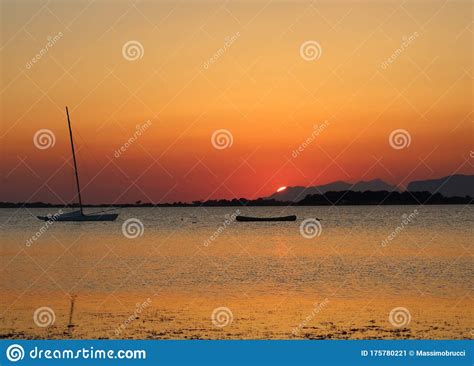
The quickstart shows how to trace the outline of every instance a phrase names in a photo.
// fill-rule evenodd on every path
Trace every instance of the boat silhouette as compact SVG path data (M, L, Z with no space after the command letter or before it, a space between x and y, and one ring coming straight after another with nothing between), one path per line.
M79 203L79 210L71 212L52 215L42 216L37 216L38 219L45 221L82 221L80 222L89 221L114 221L119 215L115 213L109 213L101 212L90 214L84 214L78 172L76 159L74 145L73 136L69 114L67 106L66 107L66 112L68 124L72 154L74 166L75 177L77 192Z
M291 216L270 217L258 217L240 216L236 216L236 221L243 222L263 222L270 221L268 222L283 221L294 221L297 219L296 215L289 215Z

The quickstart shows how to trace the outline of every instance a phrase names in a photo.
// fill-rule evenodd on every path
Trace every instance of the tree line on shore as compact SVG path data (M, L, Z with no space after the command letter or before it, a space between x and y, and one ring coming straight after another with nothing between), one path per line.
M359 192L353 191L333 191L322 194L318 194L308 195L303 199L297 202L289 202L279 201L272 199L259 198L254 200L243 198L227 200L227 199L200 201L194 201L191 203L182 202L164 203L143 203L139 201L132 203L108 204L97 204L83 205L83 207L214 207L237 206L318 206L345 205L418 205L422 204L431 205L454 204L472 204L473 198L468 196L462 197L446 197L439 193L432 194L426 191L422 192L372 191ZM25 207L30 208L53 207L78 207L78 204L55 204L40 202L0 202L0 208L16 208Z

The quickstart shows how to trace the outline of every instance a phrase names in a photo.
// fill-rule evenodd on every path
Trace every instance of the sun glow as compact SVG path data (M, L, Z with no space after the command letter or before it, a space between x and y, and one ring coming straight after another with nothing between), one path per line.
M276 192L278 193L283 191L287 189L287 187L285 186L281 186L283 187L278 188Z

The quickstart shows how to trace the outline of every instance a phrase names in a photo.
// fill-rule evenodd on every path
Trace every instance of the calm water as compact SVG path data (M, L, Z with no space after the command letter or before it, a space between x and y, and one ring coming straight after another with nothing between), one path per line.
M65 290L110 291L119 287L135 291L137 286L148 285L154 288L173 288L185 292L206 292L206 286L212 285L212 291L232 291L239 286L249 286L256 291L278 290L285 287L297 291L310 291L315 288L344 286L340 296L363 296L379 283L394 293L402 291L426 291L438 295L449 295L467 288L466 278L472 278L472 263L470 259L473 212L472 206L436 206L419 208L415 206L375 207L307 208L240 208L241 214L258 215L275 215L295 213L298 217L297 222L270 223L243 223L235 222L225 225L226 215L233 215L238 208L135 208L119 210L119 220L111 223L54 223L28 248L25 243L44 225L33 216L54 213L57 209L0 210L3 233L2 246L2 267L6 271L8 280L1 284L7 288L18 290L28 288L40 268L48 270L55 281L38 281L34 286L44 291L56 290L58 286ZM321 217L321 234L312 239L307 239L300 234L299 227L303 218ZM143 235L133 239L126 238L122 232L122 223L129 218L138 218L143 224ZM403 215L413 214L416 208L418 214L391 240L382 242L401 225ZM82 279L91 268L94 272Z
M446 299L454 303L469 294L473 276L472 247L473 206L365 206L361 207L173 208L135 208L116 210L121 214L115 223L76 223L58 222L45 229L29 247L25 243L45 225L34 216L55 213L58 209L0 209L0 221L2 225L1 259L2 277L2 292L9 295L2 305L2 320L11 321L11 309L32 302L30 308L35 308L35 296L45 297L77 293L99 298L126 295L140 300L166 293L181 298L196 298L205 301L244 297L252 308L252 299L270 298L268 304L283 296L304 300L327 298L370 302L383 298L414 299ZM224 222L237 210L244 214L256 216L297 214L297 222L267 223ZM319 235L311 239L304 238L299 229L304 218L322 218ZM142 235L132 239L126 237L121 229L126 219L137 218L143 225ZM412 215L409 223L401 224L405 215ZM98 211L92 208L86 212Z

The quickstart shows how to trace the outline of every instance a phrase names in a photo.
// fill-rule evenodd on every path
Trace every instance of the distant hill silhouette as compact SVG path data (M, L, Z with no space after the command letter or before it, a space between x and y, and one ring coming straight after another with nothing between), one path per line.
M390 185L379 179L375 179L368 181L360 181L353 184L342 181L338 181L323 185L306 187L297 186L289 187L285 190L281 192L275 193L266 198L269 199L274 199L280 201L287 201L296 202L301 200L308 195L321 194L331 191L358 191L362 192L367 191L397 191L396 187Z
M448 176L437 179L415 181L410 183L407 188L408 191L427 191L431 193L435 193L438 192L447 197L460 196L467 196L474 197L474 175L451 175L453 176Z
M328 192L336 192L351 191L355 192L378 191L398 191L397 188L379 179L357 182L353 184L342 181L338 181L323 185L306 187L299 186L289 187L284 191L275 193L266 198L284 202L298 202L310 195L324 194ZM407 191L412 192L421 192L440 193L446 197L463 197L465 196L474 197L474 175L454 175L436 179L415 181L408 184Z
M429 205L434 204L467 204L472 203L472 198L468 197L445 197L439 193L433 194L429 192L408 192L368 191L362 192L346 191L338 192L328 192L323 195L309 195L295 204L300 206L339 205L410 205L425 204Z

